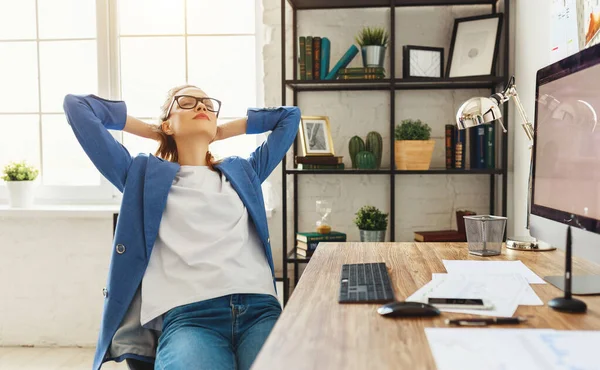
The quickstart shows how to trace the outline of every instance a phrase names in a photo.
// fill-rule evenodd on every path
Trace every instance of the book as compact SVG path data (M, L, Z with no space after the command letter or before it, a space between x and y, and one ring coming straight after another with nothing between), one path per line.
M312 257L314 251L308 251L300 249L297 248L296 251L297 256L308 258L308 257Z
M470 153L470 169L481 169L485 168L485 126L474 126L469 129Z
M367 75L339 75L338 79L343 80L349 80L368 79L382 79L385 77L382 75L376 75L371 74Z
M296 156L294 161L296 165L301 163L306 164L331 164L335 165L343 163L343 156Z
M314 37L313 38L313 79L318 80L322 79L321 78L320 74L321 52L321 38L320 36L316 36Z
M456 230L439 230L437 231L420 231L414 232L414 240L418 242L466 242L466 234L461 233Z
M300 36L299 39L299 74L300 72L299 79L302 80L306 80L306 37L304 36Z
M485 144L485 151L484 156L485 168L491 169L495 169L495 124L489 124L485 126L485 136L484 140Z
M351 45L343 56L341 57L328 74L325 79L328 80L332 80L336 78L339 70L346 67L358 53L358 49L355 45Z
M320 74L322 80L326 77L329 72L330 52L330 40L326 37L322 37L321 40L321 53L320 70Z
M454 168L454 143L455 131L456 127L450 123L445 126L445 149L446 169L450 169Z
M345 169L345 167L344 163L336 164L307 164L299 163L296 168L300 170L304 169L307 170L315 170L319 169L324 170L333 170L331 169L341 170Z
M461 169L465 169L466 139L466 130L462 130L457 129L455 130L454 147L454 168Z
M319 241L306 243L301 241L297 241L297 246L296 244L297 249L299 249L310 252L311 253L315 251L319 243Z
M341 68L339 72L340 75L345 74L378 74L385 75L385 69L382 67L352 67L350 68Z
M305 57L306 57L305 63L306 61L306 79L309 80L313 80L313 37L311 36L307 36L306 39L306 53Z
M466 210L457 210L456 213L456 220L458 232L466 235L466 232L464 220L464 216L476 215L476 213L472 211Z
M332 231L327 234L322 234L315 232L298 232L296 236L296 240L307 243L318 241L319 242L328 242L337 241L346 242L346 234L341 232L336 231Z

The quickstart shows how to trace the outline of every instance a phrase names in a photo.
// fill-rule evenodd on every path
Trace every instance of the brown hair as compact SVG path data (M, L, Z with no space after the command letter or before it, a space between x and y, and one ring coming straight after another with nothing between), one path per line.
M161 113L159 117L159 123L153 126L153 131L159 134L159 146L155 154L157 156L171 162L178 162L178 152L176 143L174 137L165 133L162 128L162 123L167 119L166 115L173 98L178 92L186 88L191 87L199 89L197 86L189 84L184 84L171 88L168 92L165 100L161 107ZM216 161L210 151L207 151L206 157L206 161L209 167L213 170L215 170L213 166L221 162L222 161Z

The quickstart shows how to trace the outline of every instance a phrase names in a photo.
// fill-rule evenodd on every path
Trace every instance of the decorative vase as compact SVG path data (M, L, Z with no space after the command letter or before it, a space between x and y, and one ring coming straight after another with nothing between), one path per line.
M365 149L365 144L362 138L358 136L354 136L350 139L349 144L349 152L351 160L352 166L352 168L357 168L356 159L356 155L360 152L364 151Z
M428 170L430 166L433 151L435 144L435 140L395 140L395 162L397 170Z
M17 208L28 208L33 205L34 195L35 181L5 181L7 186L9 194L9 203L10 207Z
M365 146L366 150L374 154L376 161L376 168L380 168L381 164L382 154L382 137L377 131L372 131L368 133L366 138L366 142Z
M385 240L386 230L359 230L360 232L360 241L363 242L384 242Z
M357 154L355 159L357 166L358 169L376 169L377 167L376 158L374 154L370 152L365 150L366 151L362 151Z
M363 64L364 67L383 67L384 60L385 56L386 47L378 45L366 45L361 48L361 52L362 56Z

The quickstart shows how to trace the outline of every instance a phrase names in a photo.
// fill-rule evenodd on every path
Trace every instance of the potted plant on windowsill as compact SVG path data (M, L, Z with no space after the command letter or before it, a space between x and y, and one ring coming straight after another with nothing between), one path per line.
M365 205L358 210L354 222L359 229L360 233L360 242L384 242L387 228L388 214L381 212L378 208L369 205Z
M362 58L364 67L383 67L385 52L388 40L388 35L386 31L383 27L364 27L355 38L361 49Z
M6 183L9 194L9 203L10 207L21 208L28 208L33 204L35 181L39 172L35 167L29 165L24 161L19 162L12 162L5 166L4 169L2 178Z
M432 156L435 144L435 141L430 139L431 129L427 124L418 120L406 119L396 126L395 131L395 159L396 169L401 170L428 170L430 166Z

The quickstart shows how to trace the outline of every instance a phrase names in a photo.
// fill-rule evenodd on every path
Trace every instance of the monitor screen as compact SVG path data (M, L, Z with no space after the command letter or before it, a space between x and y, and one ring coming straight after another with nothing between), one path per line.
M538 71L536 87L535 130L533 152L532 202L531 213L540 216L576 227L600 233L600 153L600 125L597 118L600 113L600 48L592 47Z

